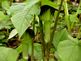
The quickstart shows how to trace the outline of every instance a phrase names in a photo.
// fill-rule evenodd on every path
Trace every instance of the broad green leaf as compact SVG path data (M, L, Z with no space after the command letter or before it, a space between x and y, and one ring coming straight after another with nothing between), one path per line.
M44 38L46 43L48 43L50 40L50 35L51 29L51 25L50 21L45 21L44 26Z
M11 8L7 10L8 15L13 15L17 13L22 11L26 5L25 3L15 3L11 5L13 6L9 7Z
M79 20L77 16L78 15L72 14L70 14L69 17L70 22L71 26L71 28L75 27L73 26L77 24L74 23L77 23Z
M36 43L34 45L34 55L37 60L41 61L42 57L43 57L42 54L42 46L40 44Z
M79 21L76 15L70 15L70 22L75 23L73 22L78 22Z
M23 9L28 11L29 9L30 14L32 14L39 15L40 13L40 3L39 5L40 0L33 0L35 1L31 0L26 3L26 7Z
M64 40L67 40L68 38L68 31L67 33L66 29L62 29L64 30L57 31L54 36L53 43L53 44L57 49L57 47L59 43L60 42Z
M4 29L10 29L12 24L10 20L3 20L5 21L0 21L0 29L6 28Z
M74 39L76 40L65 40L59 43L58 46L57 51L58 55L61 60L62 61L81 61L81 46L79 44L78 40Z
M52 15L51 14L50 9L49 9L41 16L41 20L44 21L50 21Z
M4 47L0 47L0 61L16 61L18 57L18 52L14 49Z
M54 9L58 9L59 5L55 3L48 0L41 0L41 5L44 6L42 5L47 5L53 7Z
M40 13L40 9L39 4L36 4L36 5L32 7L30 11L29 10L30 14L32 14L39 15Z
M68 16L70 17L70 21L71 23L78 22L78 19L76 15L75 14L73 15Z
M80 14L81 13L81 9L80 8L77 12L77 14Z
M27 14L26 10L25 12L23 12L25 11L21 12L15 15L11 18L12 22L16 29L19 34L20 38L26 30L30 25L33 20L34 16L33 18L33 15Z
M35 1L37 0L33 1L34 2L30 3L31 1L25 6L26 7L22 9L24 10L17 12L19 13L14 14L11 19L13 24L15 27L20 37L21 37L26 30L30 25L34 18L34 15L38 15L38 14L40 10L38 5L40 4L37 5L36 3L40 0ZM33 13L33 11L34 11L34 12Z
M16 29L13 29L10 34L8 39L10 39L15 36L18 32L17 33Z
M29 0L25 3L27 4L27 8L32 6L37 3L41 1L39 0Z
M2 3L2 8L6 10L8 10L10 8L10 4L8 0L3 0Z
M22 37L22 47L23 59L27 59L27 56L30 55L31 55L32 49L32 40L28 33L24 33L24 35Z
M5 12L1 11L0 12L0 21L5 20L9 17L3 13Z
M4 19L5 16L3 12L1 10L0 12L0 21Z
M22 51L22 44L19 44L21 45L16 48L16 49L18 53L21 53Z
M10 19L9 16L5 15L1 10L0 13L0 29L6 28L10 28L9 24L10 26L12 24L10 20L8 19Z
M50 36L51 26L51 14L50 10L47 10L41 17L41 18L44 23L44 39L47 44L50 40Z

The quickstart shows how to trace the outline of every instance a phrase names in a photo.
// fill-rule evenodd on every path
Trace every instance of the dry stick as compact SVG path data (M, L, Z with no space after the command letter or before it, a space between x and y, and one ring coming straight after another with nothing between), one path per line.
M40 19L40 28L42 41L41 40L42 47L42 51L43 57L43 61L45 61L45 43L44 38L43 27L42 21Z
M46 61L49 61L50 54L50 50L53 39L56 29L58 21L59 16L61 9L63 2L63 0L61 0L61 3L59 7L59 12L58 10L57 16L55 20L55 23L53 29L54 29L51 35L50 40L50 41L47 46L48 48L48 60Z

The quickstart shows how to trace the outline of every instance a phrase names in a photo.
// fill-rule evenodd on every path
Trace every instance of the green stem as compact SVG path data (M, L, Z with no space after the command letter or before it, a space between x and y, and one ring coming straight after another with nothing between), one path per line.
M70 31L70 25L69 16L68 9L67 0L64 0L64 9L65 15L65 19L68 29L69 33Z
M34 41L32 41L32 52L31 61L34 61ZM33 30L35 33L35 17L34 15L33 26Z
M59 5L59 10L56 17L55 22L53 29L54 29L52 32L50 39L50 42L46 45L48 45L48 58L50 55L50 50L53 39L56 29L58 22L59 16L61 9L63 2L63 0L61 0L60 7ZM48 60L49 61L49 57Z
M77 16L78 14L78 12L80 9L81 4L81 0L80 1L77 11L75 15Z
M14 0L10 0L10 5L12 5L13 1Z
M80 9L81 4L81 0L80 1L79 6L76 13L76 17L79 13L78 12ZM81 33L80 31L81 29L81 27L80 26L77 37L78 39Z
M59 17L59 16L61 9L63 2L63 0L61 0L61 2L58 13L57 14L57 18L56 16L55 23L53 29L54 29L51 35L51 40L50 40L52 43L53 39L56 29Z
M43 61L45 61L45 43L44 38L43 27L42 21L41 20L39 21L40 23L39 22L40 26L41 36L42 41L41 39L42 47L42 51L43 57Z

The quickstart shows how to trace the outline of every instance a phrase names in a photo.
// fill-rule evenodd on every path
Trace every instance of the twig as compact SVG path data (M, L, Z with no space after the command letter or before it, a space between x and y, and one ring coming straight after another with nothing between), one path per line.
M54 29L52 33L50 38L50 42L46 45L48 45L48 61L49 61L50 54L50 50L53 39L56 29L58 22L59 16L61 9L62 5L64 0L61 0L61 3L59 7L59 10L56 17L55 22L53 29Z
M41 40L42 46L42 51L43 57L43 61L45 61L45 43L44 38L43 27L42 21L40 19L39 23L40 21L40 28L42 41Z
M32 52L31 61L34 61L34 41L32 41ZM33 31L35 31L35 16L34 14L33 26ZM34 35L34 37L35 37L35 36Z

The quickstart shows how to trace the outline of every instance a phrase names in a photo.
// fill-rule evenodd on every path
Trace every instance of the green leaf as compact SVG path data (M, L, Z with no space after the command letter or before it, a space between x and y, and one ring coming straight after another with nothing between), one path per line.
M70 17L70 21L71 23L78 22L78 19L76 15L74 14L73 16L72 14L68 17Z
M48 43L50 41L50 37L51 27L51 14L50 10L47 10L41 17L41 18L44 23L44 38L46 43Z
M39 4L37 4L31 8L30 13L31 14L39 15L40 13L40 9Z
M34 55L36 59L41 61L42 57L43 57L42 54L42 48L40 44L36 43L34 45Z
M26 5L27 3L27 8L32 6L37 3L41 1L39 0L27 0Z
M21 53L22 51L22 44L20 44L16 49L18 53Z
M17 13L22 11L26 5L25 3L15 3L11 5L13 6L9 7L11 8L7 10L8 15L13 15Z
M44 21L50 21L52 15L51 14L50 9L48 9L48 10L44 12L45 13L41 16L41 20Z
M33 18L33 15L27 14L26 10L25 12L21 12L15 15L11 18L12 22L16 29L19 34L20 38L26 30L30 25L33 20L34 16Z
M17 33L16 29L13 29L10 34L8 39L10 39L15 36L18 32Z
M48 43L50 40L50 35L51 29L51 25L50 21L45 22L47 21L45 21L44 26L44 38L46 43Z
M11 21L7 20L3 20L5 21L0 21L0 29L6 28L4 29L10 29L12 24Z
M3 13L5 12L1 11L0 12L0 21L5 20L9 17Z
M62 29L64 30L57 31L54 36L53 40L53 44L57 49L57 47L59 43L60 42L64 40L67 40L68 38L68 34L66 30L67 29Z
M22 44L19 44L21 45L16 48L16 49L18 53L21 53L22 51Z
M23 58L26 59L27 59L27 56L30 55L31 55L32 49L32 39L29 35L28 33L23 33L25 34L21 37L23 38L22 41L22 46Z
M18 57L18 54L16 50L14 49L4 47L0 47L0 61L16 61Z
M42 5L47 5L53 7L54 9L58 9L59 5L55 3L48 0L41 0L41 5L44 6Z
M30 3L31 1L25 6L26 7L22 9L24 10L20 11L14 15L13 15L11 19L13 24L15 27L20 37L21 37L26 30L30 25L34 18L34 14L35 16L37 14L38 16L39 10L40 10L38 5L40 4L36 4L38 1L39 0L35 1L37 0L33 1L34 2ZM34 11L34 12L33 13L33 11Z
M80 8L77 12L77 14L81 14L81 10Z
M81 46L79 44L78 40L74 39L76 40L65 40L59 43L57 50L58 55L61 60L62 61L81 61Z
M2 3L2 8L6 10L8 10L10 8L10 4L8 0L3 0Z
M31 0L26 3L26 7L23 9L29 11L31 15L32 14L39 15L40 13L40 2L39 4L40 0L33 0L35 1Z
M6 28L10 28L9 24L10 26L12 24L10 20L8 19L10 19L9 16L5 15L1 10L0 13L0 29Z

